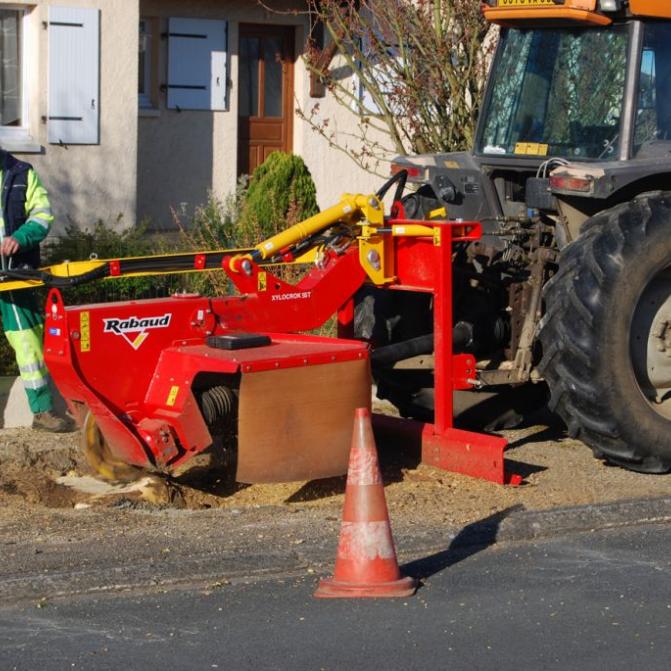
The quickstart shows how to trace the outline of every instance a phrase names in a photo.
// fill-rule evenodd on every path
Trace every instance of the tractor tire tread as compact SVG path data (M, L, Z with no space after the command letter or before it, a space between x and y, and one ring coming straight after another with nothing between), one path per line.
M618 205L594 216L584 224L579 237L562 250L558 271L544 287L546 310L539 328L539 336L544 353L538 368L550 387L549 407L563 419L567 426L569 435L587 444L598 458L629 469L649 473L658 473L671 471L671 450L668 457L646 452L646 448L632 438L636 427L626 426L611 406L600 381L599 358L600 345L608 327L607 300L616 277L625 271L628 259L633 258L640 245L661 225L671 219L671 193L658 191L640 195L632 201Z

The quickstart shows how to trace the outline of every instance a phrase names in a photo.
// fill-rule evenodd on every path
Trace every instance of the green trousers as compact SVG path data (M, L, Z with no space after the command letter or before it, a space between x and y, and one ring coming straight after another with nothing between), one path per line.
M5 335L14 351L21 378L26 392L31 411L37 413L50 411L54 405L49 385L49 375L45 364L43 352L44 317L42 308L38 303L34 292L30 290L0 293L0 314Z

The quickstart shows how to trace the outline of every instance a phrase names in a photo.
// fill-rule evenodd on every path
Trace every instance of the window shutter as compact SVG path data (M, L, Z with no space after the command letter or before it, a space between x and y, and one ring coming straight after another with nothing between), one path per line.
M385 104L391 113L397 115L401 115L405 112L395 103L395 98L389 99L388 92L394 91L394 81L402 70L401 56L390 53L396 62L395 66L385 62L384 66L379 64L373 64L367 73L374 81L385 101ZM380 107L372 95L364 85L359 76L355 74L353 78L353 89L358 98L358 112L365 115L378 115L383 113Z
M214 20L170 18L169 23L168 104L169 109L202 110L225 110L227 106L227 22L222 20Z
M73 8L50 6L49 11L49 35L48 126L48 139L49 143L80 144L99 144L99 10L87 8Z
M373 98L369 91L365 87L357 76L358 91L361 113L364 114L380 114L380 110L378 105Z

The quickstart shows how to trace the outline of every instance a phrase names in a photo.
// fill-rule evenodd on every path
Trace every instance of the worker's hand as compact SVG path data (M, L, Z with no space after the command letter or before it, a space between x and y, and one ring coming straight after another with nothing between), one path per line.
M11 256L20 250L20 246L16 239L11 236L8 236L3 239L0 251L3 256Z

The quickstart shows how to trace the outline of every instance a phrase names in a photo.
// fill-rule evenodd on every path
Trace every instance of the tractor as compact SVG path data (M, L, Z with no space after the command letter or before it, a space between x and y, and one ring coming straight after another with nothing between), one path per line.
M479 388L546 382L549 389L549 407L563 419L570 435L589 445L598 459L647 474L671 471L671 4L663 0L490 0L482 6L486 19L501 26L472 151L397 158L393 170L405 170L417 190L402 200L407 218L424 218L444 207L450 219L478 220L483 226L483 237L454 251L454 343L475 356ZM418 317L429 307L423 295L396 300L373 289L359 306L361 332L387 347L428 333ZM432 413L430 387L401 367L376 371L379 390L410 417Z

